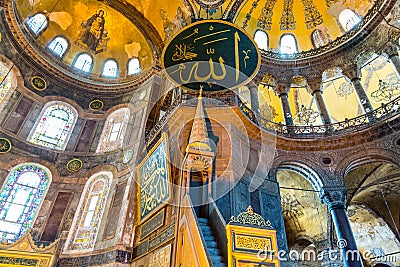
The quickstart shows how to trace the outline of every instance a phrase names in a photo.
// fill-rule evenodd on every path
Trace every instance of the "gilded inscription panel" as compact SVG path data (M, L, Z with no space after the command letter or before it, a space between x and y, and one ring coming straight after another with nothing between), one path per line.
M139 164L138 168L139 200L140 212L139 217L141 223L163 206L168 203L171 195L171 191L168 148L166 134L164 133L162 137L154 147L148 154L146 158Z

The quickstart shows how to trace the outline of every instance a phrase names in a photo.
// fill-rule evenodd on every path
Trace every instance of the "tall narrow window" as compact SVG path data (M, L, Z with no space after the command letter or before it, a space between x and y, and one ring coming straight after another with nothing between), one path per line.
M254 40L259 48L264 50L268 50L268 36L264 31L258 30L255 32L254 39Z
M6 241L10 243L16 241L29 230L35 219L51 181L51 174L48 169L40 165L31 163L27 163L19 165L12 170L9 174L3 185L0 195L0 241L5 242Z
M68 41L64 38L60 36L59 36L55 38L54 38L47 46L50 51L57 56L61 58L64 55L68 48Z
M296 39L295 39L294 35L290 34L285 34L281 36L279 47L280 47L279 49L281 54L291 54L296 53L298 52L298 48Z
M80 200L78 209L75 216L65 249L66 251L79 250L89 250L93 248L100 227L100 223L104 210L112 178L111 172L102 172L94 175L88 180L86 184Z
M91 56L90 55L86 53L83 53L78 55L73 64L73 67L84 72L90 73L93 63L93 60Z
M317 48L325 45L331 41L331 40L327 27L323 26L320 26L312 32L311 36L311 40L313 44L314 48Z
M361 18L351 10L350 9L346 9L342 11L341 11L338 18L341 25L345 31L348 31L352 29L356 26L361 22Z
M73 128L77 118L77 113L75 109L71 106L65 103L59 102L51 102L45 106L40 117L32 131L28 139L31 142L38 145L54 149L60 150L64 150Z
M97 152L106 152L118 149L122 147L124 138L124 134L129 120L130 112L128 108L122 108L115 111L109 115L106 122L101 136L99 146L98 144Z
M104 77L113 78L117 78L118 70L118 66L116 61L111 59L107 59L109 60L106 60L103 66L102 75Z
M140 62L138 58L133 58L128 61L128 75L132 75L141 73L141 71Z
M1 85L0 86L0 103L2 103L5 99L12 86L12 73L6 65L4 65L1 61L0 64L0 81L2 81Z
M47 19L45 15L41 13L38 13L33 16L29 18L26 20L26 24L31 31L36 35L38 35L46 28L48 23Z

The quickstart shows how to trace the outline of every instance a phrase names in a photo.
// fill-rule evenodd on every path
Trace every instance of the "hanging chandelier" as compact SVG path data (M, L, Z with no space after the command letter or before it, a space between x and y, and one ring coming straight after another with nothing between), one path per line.
M303 105L302 104L299 110L293 119L301 125L309 125L316 122L317 118L319 117L319 113L310 108L307 108Z

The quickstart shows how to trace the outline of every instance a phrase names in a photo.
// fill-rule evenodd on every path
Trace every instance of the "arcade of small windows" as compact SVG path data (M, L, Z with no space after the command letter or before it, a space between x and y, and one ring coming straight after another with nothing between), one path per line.
M29 30L34 33L35 36L38 36L44 32L48 25L48 21L46 17L43 13L37 13L31 17L26 20L25 23ZM60 58L64 56L67 51L69 47L69 42L65 37L57 36L47 44L47 48L51 53ZM73 62L72 67L82 72L86 73L90 73L93 67L94 61L93 57L88 53L79 53ZM102 77L114 79L118 77L118 64L115 60L111 59L107 59L103 64L101 75ZM127 76L141 74L141 68L139 59L135 57L136 58L130 58L127 63Z
M30 163L25 163L17 166L9 173L2 187L0 194L0 242L6 242L11 243L17 240L22 236L27 233L34 221L37 213L40 208L46 194L48 188L51 182L51 173L44 167L38 164Z

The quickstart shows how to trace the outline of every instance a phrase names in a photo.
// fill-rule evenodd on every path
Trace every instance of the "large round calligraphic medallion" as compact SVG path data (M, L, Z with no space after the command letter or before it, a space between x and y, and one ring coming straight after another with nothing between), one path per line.
M219 91L243 85L249 82L256 74L260 65L260 55L258 47L250 36L245 32L234 24L217 20L205 20L192 24L178 32L175 36L164 49L162 57L162 65L166 72L168 78L178 85L183 86L188 89L197 91L201 88L205 91Z

